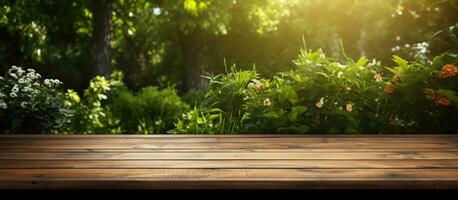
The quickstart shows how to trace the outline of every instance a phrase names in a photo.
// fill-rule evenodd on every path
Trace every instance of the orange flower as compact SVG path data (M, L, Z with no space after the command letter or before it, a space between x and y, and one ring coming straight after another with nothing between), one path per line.
M458 67L454 66L456 65L450 64L448 64L443 66L439 75L440 78L448 78L456 76L456 75L458 72Z
M450 106L451 104L450 100L443 96L439 95L438 95L436 99L436 103L438 103L440 105L446 106Z
M352 112L352 104L348 103L347 105L346 103L346 109L348 112Z
M390 94L394 92L394 88L390 86L386 86L384 87L384 91L386 94Z

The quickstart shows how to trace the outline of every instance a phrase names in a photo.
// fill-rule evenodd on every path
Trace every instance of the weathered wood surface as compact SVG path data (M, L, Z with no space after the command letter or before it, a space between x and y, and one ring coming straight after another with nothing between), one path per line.
M421 188L433 189L438 188L458 189L458 135L385 135L347 136L253 135L221 135L213 136L191 135L99 135L93 136L71 135L67 136L35 135L0 136L0 189L71 189L76 188L99 189L188 189L201 188L206 189L235 188L285 189L350 188L388 188L392 189Z

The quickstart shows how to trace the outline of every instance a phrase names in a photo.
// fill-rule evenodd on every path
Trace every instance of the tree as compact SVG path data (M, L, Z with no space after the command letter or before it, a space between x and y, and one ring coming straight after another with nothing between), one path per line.
M92 35L93 39L92 60L92 65L94 68L93 75L102 75L108 77L111 71L111 51L112 29L112 0L92 0L93 26L93 31Z

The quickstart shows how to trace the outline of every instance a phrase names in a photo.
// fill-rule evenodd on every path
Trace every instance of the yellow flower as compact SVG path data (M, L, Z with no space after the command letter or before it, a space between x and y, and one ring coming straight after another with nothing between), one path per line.
M269 107L267 106L271 106L272 103L271 102L269 98L267 98L263 101L263 105Z
M456 75L458 72L458 67L454 66L456 65L450 64L448 64L443 66L439 75L440 78L448 78L456 76Z
M323 107L324 103L324 97L323 97L316 103L316 107L321 108Z
M378 73L374 75L374 77L376 81L376 82L380 82L384 80L383 79L381 75L381 74Z
M353 104L349 103L347 104L346 105L346 109L348 112L352 112L352 105Z
M259 91L265 89L265 88L264 84L260 83L257 83L254 87L256 91Z

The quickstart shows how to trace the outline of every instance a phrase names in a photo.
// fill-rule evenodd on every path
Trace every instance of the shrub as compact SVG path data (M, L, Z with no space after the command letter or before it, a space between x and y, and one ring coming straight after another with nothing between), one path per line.
M174 124L182 112L186 112L189 108L188 104L184 103L178 95L176 90L172 87L170 87L160 90L156 87L149 86L143 89L136 94L124 88L114 93L110 100L110 104L108 106L115 118L117 118L119 122L118 124L120 131L128 133L165 133L174 128Z
M383 116L386 120L386 132L395 132L406 133L410 132L435 133L446 133L457 132L458 128L458 98L456 93L458 90L458 69L456 65L458 62L458 54L447 53L434 58L432 62L409 62L399 57L393 57L397 66L386 68L394 74L387 82L385 88L385 93L383 100Z
M68 133L116 133L121 131L116 127L119 122L119 120L114 117L109 108L104 105L110 92L116 91L116 89L123 87L122 78L123 77L121 72L114 72L110 77L110 79L100 76L95 77L91 80L88 88L84 90L83 99L77 93L72 90L68 90L66 96L67 97L66 106L76 111L71 121L71 124L61 131Z
M176 126L175 133L231 133L240 131L244 115L242 108L246 101L247 92L246 87L250 81L256 80L259 76L255 70L245 71L237 71L234 66L226 75L214 75L207 77L209 80L209 85L205 92L204 96L198 100L194 109L182 115Z
M68 133L165 133L174 127L174 123L180 114L187 111L190 107L177 95L177 91L171 86L162 90L155 87L146 87L136 94L128 90L124 85L122 80L124 75L120 72L114 72L109 79L99 76L92 79L89 86L84 92L82 100L76 92L69 90L67 93L67 105L77 111L72 121L72 126L68 127L66 131Z
M57 131L61 127L67 124L73 112L65 107L65 96L61 89L61 84L60 80L50 79L41 80L41 75L33 69L27 69L25 70L20 67L12 66L5 77L0 77L0 133L49 133Z
M205 97L190 112L183 114L178 122L175 132L180 133L328 133L384 133L457 132L458 128L457 102L458 80L457 55L448 53L437 57L432 61L408 62L398 56L394 56L395 67L383 68L380 62L374 60L370 61L363 57L356 61L348 59L342 63L325 56L325 54L320 50L315 52L302 51L295 63L297 68L288 72L280 73L271 79L261 79L255 70L243 71L232 70L226 74L208 77L211 82L205 93Z
M254 132L305 133L371 133L378 132L380 121L377 117L380 106L378 102L383 83L380 64L374 60L370 64L368 59L363 57L356 62L350 59L343 64L326 57L321 50L314 52L303 51L295 62L297 69L279 75L263 85L259 89L258 83L252 82L252 87L248 87L248 96L244 108L245 118L243 131Z

